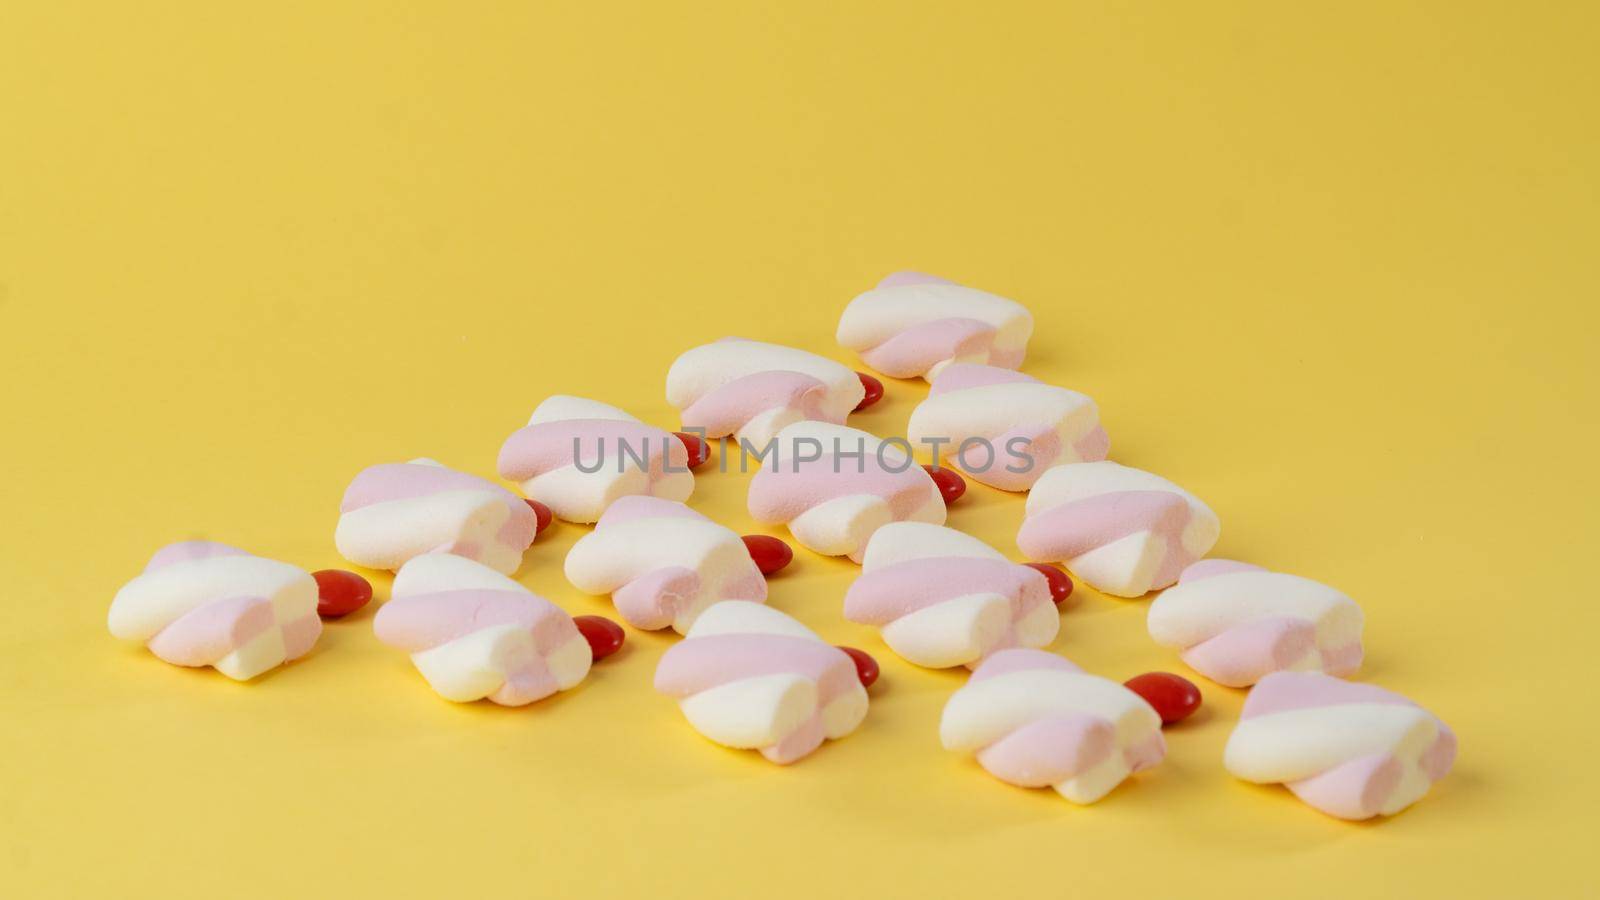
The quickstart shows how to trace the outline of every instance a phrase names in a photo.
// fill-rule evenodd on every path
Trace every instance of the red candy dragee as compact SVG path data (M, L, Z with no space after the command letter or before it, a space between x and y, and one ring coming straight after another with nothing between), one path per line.
M793 552L787 543L777 538L766 535L743 535L742 539L750 555L763 575L771 575L785 568L793 560Z
M1071 596L1074 586L1069 576L1059 568L1048 564L1040 563L1027 563L1026 566L1035 570L1044 575L1049 585L1051 597L1054 603L1059 606Z
M927 465L922 466L934 481L946 505L952 504L964 494L967 488L965 480L951 468Z
M605 617L592 615L586 615L573 617L574 623L591 648L593 660L597 662L617 652L622 646L625 640L625 631L619 624Z
M674 432L675 436L683 443L688 453L688 467L693 470L708 461L710 457L710 446L697 435L689 432Z
M536 518L536 536L546 530L553 520L553 512L547 505L532 499L525 499L525 503L533 510Z
M868 408L884 397L884 386L880 380L866 373L856 372L865 392L863 399L854 407L854 411L859 411Z
M372 599L373 591L370 583L360 575L344 570L328 569L311 573L318 586L318 614L325 618L338 618L360 609Z
M1198 688L1191 682L1177 675L1164 672L1151 672L1134 677L1125 682L1125 686L1141 697L1155 709L1164 724L1171 724L1182 720L1193 714L1201 706L1202 696Z
M878 680L880 673L879 665L871 655L861 650L846 646L838 646L838 648L850 656L856 667L858 677L863 687L869 687Z

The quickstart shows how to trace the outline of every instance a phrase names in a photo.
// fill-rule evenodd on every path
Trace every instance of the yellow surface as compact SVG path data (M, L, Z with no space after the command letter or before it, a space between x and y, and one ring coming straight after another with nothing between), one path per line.
M1119 4L605 4L12 4L0 12L0 400L4 415L0 628L0 892L10 896L473 896L896 897L1227 896L1246 879L1265 879L1279 895L1573 895L1597 890L1593 861L1597 381L1597 16L1591 3ZM848 360L831 335L844 302L892 268L928 269L1023 300L1038 317L1026 370L1096 397L1120 461L1161 472L1208 500L1225 523L1217 553L1327 580L1365 605L1371 680L1410 695L1456 726L1463 747L1456 772L1407 814L1375 825L1347 825L1224 774L1219 755L1243 695L1207 684L1202 717L1171 732L1168 762L1088 809L999 783L937 746L936 717L961 675L914 670L838 613L853 566L802 553L771 599L831 639L874 651L887 673L859 732L787 770L704 742L648 683L669 636L636 634L577 691L527 709L449 705L371 634L371 609L331 626L312 657L247 685L166 665L105 633L108 600L162 543L204 535L311 568L342 565L330 541L342 488L363 465L424 455L489 474L500 442L550 392L586 393L671 425L662 376L677 352L728 333L785 342ZM1083 593L1053 648L1114 679L1181 665L1143 634L1144 606ZM561 577L562 555L585 529L560 524L530 551L520 581L578 614L608 611ZM1022 499L976 487L950 520L1012 553ZM702 476L694 505L746 532L742 476ZM891 380L887 403L854 421L883 435L899 430L924 387Z

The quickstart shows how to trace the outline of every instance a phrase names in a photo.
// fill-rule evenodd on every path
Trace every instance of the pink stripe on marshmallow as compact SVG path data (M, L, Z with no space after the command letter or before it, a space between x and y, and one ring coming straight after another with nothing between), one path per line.
M843 605L846 620L880 627L912 613L960 596L983 593L994 593L1011 598L1018 609L1051 602L1048 583L1044 576L1032 568L1007 561L966 557L940 557L910 560L863 573L848 589Z
M497 463L500 476L517 481L527 481L541 474L580 462L584 470L600 466L599 471L615 472L622 468L638 469L637 458L645 458L648 472L654 476L662 475L664 462L679 471L687 471L687 450L676 437L661 429L641 423L612 419L571 419L526 426L513 433L502 446Z
M510 591L471 589L393 598L383 605L374 619L374 630L380 640L409 652L424 651L489 627L515 625L532 631L536 648L542 653L550 651L577 633L570 617L556 606L535 595Z
M209 558L235 556L249 556L248 552L232 546L207 540L193 540L172 543L161 548L150 559L143 570L148 573L178 563Z
M843 651L817 640L774 634L719 634L695 637L670 647L662 658L656 672L654 684L658 691L682 698L741 679L776 674L797 674L818 684L819 705L824 706L858 683L854 662Z
M774 409L790 409L795 411L799 418L843 424L844 416L829 415L822 406L827 394L827 384L813 377L796 372L782 371L766 371L747 375L724 384L697 400L682 411L681 420L685 428L703 428L709 437L720 437L733 434L753 418Z

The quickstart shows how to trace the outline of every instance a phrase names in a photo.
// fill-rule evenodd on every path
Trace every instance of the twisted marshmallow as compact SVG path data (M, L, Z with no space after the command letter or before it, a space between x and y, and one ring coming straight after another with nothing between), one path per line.
M933 379L943 367L953 362L973 362L1014 369L1021 364L1033 326L1032 314L1016 302L919 272L896 272L883 279L876 287L854 298L841 315L836 336L840 344L859 353L862 359L875 369L893 377Z
M1283 783L1307 805L1344 820L1396 814L1418 800L1451 769L1456 752L1456 736L1442 721L1398 694L1370 685L1346 682L1320 673L1278 672L1267 675L1252 689L1225 752L1225 767L1238 778L1257 783Z
M927 445L931 439L947 440L949 457L954 466L979 481L1004 490L1027 491L1049 469L1057 465L1104 460L1109 447L1109 438L1100 424L1096 404L1087 395L1047 384L1013 370L992 366L958 363L944 367L933 379L928 397L912 411L907 434L915 445Z
M120 639L143 642L160 659L177 666L210 666L241 682L308 653L323 629L317 611L318 587L309 574L294 566L252 555L235 547L208 541L188 541L171 544L157 551L142 572L115 594L108 616L109 631Z
M786 524L800 544L823 555L846 555L858 562L873 532L892 521L916 521L942 524L945 519L945 504L933 479L899 446L857 429L817 422L799 422L782 429L774 444L775 451L751 481L748 497L748 512L763 524Z
M683 427L704 430L708 439L731 435L759 447L771 440L784 426L806 419L840 424L864 397L864 387L855 372L836 362L808 352L784 346L736 338L727 338L686 351L673 363L667 375L666 394L668 402L680 410Z
M1011 562L981 540L950 528L918 522L896 522L876 530L866 548L862 573L848 589L843 606L846 620L879 627L885 643L900 656L918 665L936 668L976 664L989 654L1009 647L1045 647L1055 638L1061 621L1045 576L1032 568Z
M1341 676L1356 672L1362 660L1362 611L1350 598L1326 585L1296 576L1270 572L1258 566L1226 560L1202 560L1184 569L1177 585L1162 592L1150 606L1147 629L1158 644L1178 649L1185 663L1212 680L1231 687L1249 686L1274 671L1319 671Z
M1051 468L1035 484L1026 501L1025 518L1017 537L1019 548L1032 561L1065 563L1072 572L1100 591L1131 598L1173 584L1185 567L1202 557L1214 546L1220 531L1220 521L1206 505L1185 490L1156 475L1106 460Z
M374 630L380 641L409 652L413 663L436 692L454 702L468 702L485 698L506 706L525 705L581 683L592 664L591 648L566 612L497 571L463 557L437 554L416 557L401 567L394 580L391 599L380 608L374 620Z
M517 495L485 479L447 468L430 459L418 459L402 464L380 464L361 471L346 490L334 539L340 554L355 564L378 569L395 570L417 555L438 552L467 557L505 574L514 573L535 536L536 520L532 509Z
M591 524L620 496L644 494L680 501L687 500L695 487L686 449L676 436L642 422L618 408L587 399L556 394L537 406L528 424L507 438L499 453L498 470L502 477L519 482L526 496L546 504L559 519Z
M632 496L619 499L604 512L594 531L578 540L565 559L567 579L580 590L592 594L610 594L618 611L629 624L648 631L668 627L685 634L704 608L725 598L765 602L768 586L740 536L682 504L654 497Z
M1157 765L1166 755L1160 717L1142 698L1118 683L1085 673L1066 659L1041 650L1011 649L992 654L974 671L967 684L950 697L941 720L941 741L947 750L975 753L980 765L1000 780L1024 787L1052 786L1059 794L1076 803L1092 803L1105 795L1132 773Z
M785 765L811 753L826 739L839 739L854 731L867 713L868 699L851 658L784 613L758 603L731 600L715 604L699 615L684 641L668 649L655 672L655 689L677 698L690 724L706 738L728 747L759 750L768 760Z

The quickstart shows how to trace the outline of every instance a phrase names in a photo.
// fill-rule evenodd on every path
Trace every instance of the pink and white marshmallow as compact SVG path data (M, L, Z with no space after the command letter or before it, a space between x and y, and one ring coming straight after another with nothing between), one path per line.
M798 542L817 553L859 560L875 530L893 521L914 521L943 524L947 510L935 481L910 456L904 443L886 442L866 432L846 426L810 421L794 423L781 431L773 444L774 450L749 484L748 512L762 524L786 524Z
M1249 564L1221 559L1199 561L1184 569L1177 584L1156 596L1148 613L1148 631L1158 644L1178 650L1185 663L1214 682L1232 687L1246 687L1275 671L1319 671L1340 677L1355 672L1361 664L1363 615L1358 605L1343 593L1310 579L1274 572Z
M670 627L685 634L703 610L724 599L766 602L767 584L740 536L681 503L653 497L633 496L618 499L604 512L594 530L577 541L565 560L566 577L576 588L590 594L609 594L623 619L638 629L653 630Z
M898 655L915 664L932 668L976 665L989 654L1012 647L1038 648L1048 645L1058 634L1060 617L1045 576L1033 568L1010 561L981 540L950 528L919 522L895 522L877 529L866 547L862 573L845 594L844 615L848 621L877 626L885 643Z
M619 496L648 495L679 501L687 500L694 488L694 478L689 469L687 449L674 434L646 424L617 407L582 398L556 394L540 403L527 424L509 437L499 452L498 469L500 476L518 482L526 496L547 505L556 517L572 522L594 523Z
M667 375L666 398L679 411L684 429L703 429L707 438L734 437L760 447L772 439L783 427L798 421L811 420L841 424L862 400L866 391L857 373L834 361L799 349L740 338L727 338L686 351L673 363Z
M655 673L655 689L676 698L690 725L711 741L732 748L755 749L774 763L787 764L807 756L827 739L841 739L855 730L868 712L868 697L850 655L827 643L796 620L775 609L755 602L728 600L709 607L694 621L685 640L666 650Z
M1159 476L1107 460L1050 468L1034 485L1025 504L1025 518L1016 540L1024 555L1034 562L1063 562L1077 577L1104 593L1134 598L1175 583L1183 569L1204 556L1214 546L1220 533L1220 522L1211 509L1193 495Z
M1457 747L1456 735L1441 720L1400 695L1372 685L1347 682L1321 673L1277 672L1266 676L1251 690L1225 751L1225 768L1238 778L1255 783L1282 783L1305 803L1333 817L1355 820L1396 814L1423 797L1452 767Z
M438 695L455 702L469 702L485 698L505 706L525 705L581 683L592 663L591 647L566 612L494 569L464 557L432 553L411 559L396 574L391 596L374 617L374 631L380 641L408 652L415 666Z
M1109 449L1109 438L1100 423L1097 406L1089 397L1068 389L1050 385L1011 369L958 362L947 366L932 381L929 396L912 411L907 433L914 445L925 446L936 440L943 442L942 458L980 482L1005 490L1022 491L1030 489L1047 470L1058 465L1104 460Z
M956 362L978 363L1012 369L1020 367L1033 329L1033 318L1026 308L1011 300L923 273L899 271L884 278L876 287L854 298L842 313L836 336L840 344L857 352L870 367L896 378L934 378L946 366Z
M1066 659L1039 649L1007 649L989 656L946 704L940 726L942 744L949 750L974 754L983 768L1004 782L1025 787L1051 787L1072 802L1087 804L1102 798L1131 774L1157 765L1166 755L1160 717L1146 701L1119 683L1086 673Z
M335 535L337 549L350 562L370 568L396 570L416 556L429 553L447 553L473 559L505 574L515 573L536 534L536 521L533 511L521 498L491 481L447 468L432 459L416 459L407 463L374 465L360 472L345 491Z
M142 573L117 592L108 615L108 628L116 638L144 643L158 657L171 664L190 667L211 666L228 677L243 681L309 653L321 633L317 584L308 573L292 565L256 556L234 547L210 541L184 541L157 550Z

